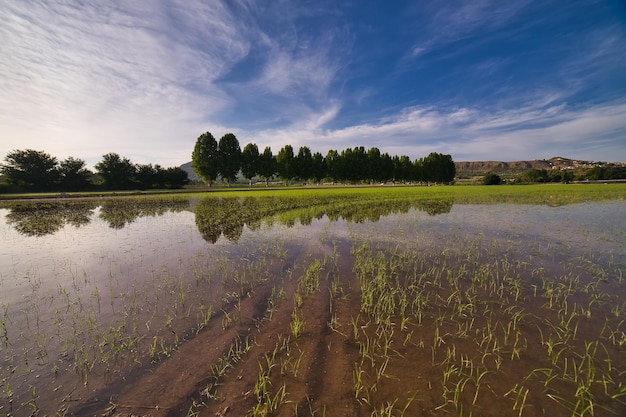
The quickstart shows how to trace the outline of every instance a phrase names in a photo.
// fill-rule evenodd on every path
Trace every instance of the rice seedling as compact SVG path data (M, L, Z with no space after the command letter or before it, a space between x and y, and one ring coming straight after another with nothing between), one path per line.
M53 255L35 258L52 260L44 265L25 265L20 258L2 269L0 300L0 377L4 401L0 412L15 415L64 413L75 406L75 401L58 402L69 393L53 393L46 389L54 378L64 391L75 372L84 386L74 398L87 398L91 386L102 386L107 379L156 368L149 363L167 361L177 348L206 336L208 328L222 326L224 332L247 334L251 322L262 335L266 324L279 315L285 324L277 354L259 369L259 393L255 414L273 413L304 388L288 385L310 376L308 353L315 337L301 336L318 328L317 317L332 330L322 335L323 352L340 352L345 358L357 414L394 415L441 411L478 415L485 409L518 414L618 415L624 410L626 367L621 351L626 344L626 315L623 301L623 230L599 213L592 223L579 213L596 210L596 203L568 207L561 204L624 197L624 187L599 187L503 187L499 189L440 187L297 191L291 194L222 194L183 197L165 206L156 199L124 198L113 202L90 203L81 232L110 227L112 246L93 234L83 241L71 226L64 233L75 241L56 244L60 247L83 246L70 261ZM243 340L211 365L212 378L225 378L247 349ZM217 385L211 385L195 404L190 401L181 413L212 413ZM53 231L34 215L10 223L38 233ZM411 399L404 408L400 392L427 392L417 408ZM309 394L309 415L333 409ZM601 206L617 219L623 211L617 203ZM139 237L131 236L130 224L138 229L146 225ZM21 285L19 298L7 283ZM293 310L280 301L293 296ZM501 205L502 202L525 202L527 206ZM324 312L314 310L322 299Z
M212 306L205 307L202 303L198 308L197 317L197 321L196 334L203 330L209 323L211 319L212 315Z
M354 393L355 399L361 403L369 403L369 398L363 395L369 395L369 390L365 387L364 378L364 371L359 364L355 363L353 373L353 377Z
M298 339L302 334L304 330L305 323L304 321L300 316L297 311L294 311L291 316L292 319L290 325L291 334L293 335L294 339Z

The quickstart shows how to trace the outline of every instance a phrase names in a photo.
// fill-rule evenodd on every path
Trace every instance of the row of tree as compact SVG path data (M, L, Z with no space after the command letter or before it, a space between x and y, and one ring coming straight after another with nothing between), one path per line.
M626 166L606 165L608 166L596 166L592 168L584 168L576 170L560 170L530 169L520 174L513 179L511 183L518 184L551 183L568 183L574 181L593 181L626 179ZM488 185L498 185L506 182L501 176L493 172L489 172L483 176L483 184Z
M597 166L591 168L581 169L575 171L571 170L559 170L531 169L519 175L514 181L516 183L552 183L557 182L568 183L572 181L592 181L609 180L626 179L626 167L613 165Z
M390 181L409 182L451 183L456 175L456 168L451 156L434 152L425 157L413 161L407 156L391 156L387 153L381 153L378 148L373 147L366 151L364 147L347 148L342 151L331 150L324 156L318 152L312 153L308 146L300 146L297 155L291 145L286 145L274 156L270 147L266 147L261 154L255 143L249 143L241 150L238 140L234 134L228 132L217 141L210 132L206 132L198 137L192 154L192 167L195 173L210 186L220 176L230 184L237 176L239 172L251 182L253 178L260 177L267 182L277 176L288 184L295 180L305 182L312 181L317 183L324 181L360 183L364 182L377 183Z
M524 172L515 178L514 183L556 183L554 182L568 183L575 179L574 172L567 170L550 170L533 168Z
M313 181L318 183L324 181L360 183L367 182L419 182L448 183L453 181L456 173L455 165L450 155L432 153L426 157L413 161L407 156L391 156L374 147L366 151L364 147L347 148L340 152L331 149L325 156L318 152L314 153L306 146L299 147L297 155L291 145L286 145L274 156L269 146L261 154L256 144L250 143L241 150L238 139L231 133L226 134L218 141L207 131L198 137L192 155L192 166L197 175L210 185L220 176L230 184L240 173L249 180L259 176L268 182L277 176L287 183L295 180L304 182ZM71 157L61 161L45 152L30 149L9 151L0 167L0 172L14 191L78 191L98 189L120 190L129 189L180 188L189 182L188 173L179 167L163 168L159 165L145 164L133 164L130 160L115 153L107 153L95 166L95 173L86 168L85 160Z
M95 165L95 173L86 168L85 160L69 157L61 162L46 152L27 149L25 150L15 150L7 154L4 159L5 163L0 165L0 173L6 177L10 185L14 190L35 191L81 191L99 189L119 190L126 189L177 188L181 188L189 181L187 172L179 167L163 168L159 165L145 164L133 164L129 159L121 157L115 153L109 153L103 156L102 160Z

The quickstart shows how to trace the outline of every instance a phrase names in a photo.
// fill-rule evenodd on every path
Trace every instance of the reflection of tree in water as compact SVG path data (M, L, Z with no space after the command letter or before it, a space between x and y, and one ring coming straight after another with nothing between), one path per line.
M80 202L43 202L21 203L12 207L6 218L7 223L12 225L18 233L28 236L42 236L55 233L64 227L65 223L78 227L89 223L94 210L98 205L94 202L90 202L82 201Z
M253 230L257 230L264 222L269 225L275 222L288 227L294 226L297 222L306 226L311 224L313 220L320 219L326 216L332 221L344 220L350 222L358 223L379 221L381 217L396 213L407 213L412 207L424 211L430 215L447 213L452 209L453 199L428 200L430 201L397 198L387 199L352 198L344 196L316 196L311 198L293 197L249 197L245 198L231 197L221 198L207 197L199 201L195 208L195 222L203 238L210 243L215 243L222 235L232 241L238 241L243 231L244 225Z
M451 210L454 203L453 199L441 199L429 200L421 201L416 207L430 215L435 215L449 213Z
M55 233L61 229L67 224L79 227L90 223L94 210L101 204L101 200L84 200L78 201L33 202L21 203L12 206L6 218L7 223L12 225L19 233L28 236L42 236ZM178 212L189 208L189 200L180 198L169 200L143 200L139 199L131 200L118 199L105 200L102 204L99 217L107 222L111 228L119 229L132 222L139 217L161 215L169 211Z
M159 199L151 200L147 200L139 198L130 200L123 199L117 200L115 199L107 200L101 205L99 217L107 222L111 228L120 229L133 222L140 217L151 217L160 216L168 212L179 212L188 209L190 204L188 199L182 198L167 200Z
M411 208L417 208L432 215L449 212L452 206L452 200L417 201L399 198L388 199L343 196L285 197L270 196L266 197L226 198L218 198L208 197L200 200L195 208L197 226L205 240L214 244L222 234L231 241L238 241L245 225L251 230L258 230L264 222L268 224L276 222L291 228L298 222L305 226L326 215L332 221L343 219L349 222L361 223L367 221L376 222L383 216L395 213L405 213ZM123 197L103 200L67 201L21 203L14 205L7 217L7 223L12 225L19 233L29 236L41 236L55 233L67 224L77 227L90 223L93 212L100 204L99 217L108 223L111 228L120 229L133 222L140 217L159 216L169 212L178 212L190 209L190 202L188 198L156 199L152 200L143 198L127 199Z
M295 209L311 204L309 200L301 198L283 197L253 197L239 198L235 197L219 198L207 197L199 201L195 208L196 224L204 239L211 243L215 243L222 235L232 241L237 241L242 234L244 225L253 230L259 229L264 221L268 223L275 214ZM291 222L280 220L282 224L292 227L296 220Z
M198 202L195 208L195 221L199 231L205 240L211 243L215 243L222 234L231 240L235 241L239 239L243 230L243 226L245 221L242 210L243 205L238 199L232 198L225 199L205 198Z

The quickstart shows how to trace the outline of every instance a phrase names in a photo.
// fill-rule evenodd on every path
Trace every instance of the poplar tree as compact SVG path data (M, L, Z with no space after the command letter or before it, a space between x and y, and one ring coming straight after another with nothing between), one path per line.
M265 179L267 188L269 181L275 174L277 170L276 161L273 155L270 147L268 145L264 150L259 159L259 170L258 172L261 177Z
M211 133L207 131L198 137L192 154L192 168L198 177L202 178L208 185L210 187L217 177L219 172L218 157L218 145L215 139Z
M277 163L277 170L280 177L284 180L286 185L288 186L290 181L294 176L294 153L292 145L285 145L279 152L276 159Z
M218 145L218 160L219 172L227 182L229 187L232 181L236 180L239 171L241 167L241 154L242 154L238 140L235 135L231 133L228 133L220 138Z
M258 148L256 144L252 143L248 143L244 148L241 154L241 165L242 173L245 178L249 180L249 186L253 185L252 184L252 178L259 173L260 157Z

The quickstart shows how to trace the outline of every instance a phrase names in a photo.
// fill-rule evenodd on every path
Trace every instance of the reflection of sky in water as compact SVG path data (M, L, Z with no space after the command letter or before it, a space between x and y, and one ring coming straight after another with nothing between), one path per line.
M57 289L58 285L69 286L74 280L88 274L90 280L99 280L111 273L122 274L134 274L137 269L159 263L171 263L199 245L207 245L199 236L195 226L193 212L168 213L155 217L140 217L130 224L121 229L111 229L104 220L100 219L96 210L92 216L90 223L79 227L66 225L56 233L37 237L22 236L3 221L0 225L0 233L5 244L0 254L0 259L2 294L0 302L22 292L31 291L31 287L36 285L41 291Z
M0 253L0 303L26 302L26 297L37 292L39 296L58 290L59 286L70 287L76 279L82 285L86 275L92 286L108 281L111 275L129 280L138 280L149 276L157 271L167 270L173 274L190 273L198 256L204 259L233 258L249 256L253 249L267 242L289 241L307 245L328 226L328 220L315 220L307 227L296 222L292 227L276 224L252 231L245 226L237 242L233 242L222 236L214 243L208 243L203 239L196 226L194 213L188 211L168 212L158 216L139 217L122 228L115 229L99 216L99 208L92 214L90 223L77 227L67 224L55 233L42 236L23 236L4 220L8 210L0 210L0 234L3 244ZM335 226L344 222L334 222Z
M164 268L174 271L190 264L196 255L209 256L212 251L221 256L237 257L250 252L250 248L271 241L290 241L294 244L321 244L323 240L336 239L344 241L350 237L372 240L405 240L452 246L457 241L481 236L484 241L493 241L509 246L509 250L531 253L545 251L568 253L572 256L594 253L611 254L618 265L626 263L626 206L621 202L587 203L552 207L537 205L454 205L449 213L432 216L413 208L406 214L395 214L381 217L379 222L347 223L343 221L330 222L326 216L305 226L296 222L294 226L288 227L277 223L252 231L245 227L237 242L231 242L222 236L214 245L203 240L196 226L194 213L188 211L168 212L158 216L139 217L122 228L113 230L99 215L100 209L94 210L89 223L80 227L66 225L54 234L36 237L22 236L4 221L8 210L0 210L0 236L3 242L0 254L0 302L7 303L26 297L36 287L38 291L55 290L59 285L68 286L76 279L88 275L91 282L107 278L111 274L133 277Z
M626 206L620 202L598 204L588 203L553 207L545 206L511 205L479 206L481 205L454 206L450 214L442 216L441 221L451 225L483 232L487 238L492 238L504 241L511 240L515 242L560 245L573 250L587 252L600 251L604 253L613 252L619 256L624 256L623 248L626 243Z
M613 262L621 268L626 268L626 206L621 201L603 203L584 203L554 207L535 205L502 204L498 205L454 205L449 213L431 216L421 211L412 209L407 215L397 214L387 216L380 221L364 226L350 225L354 236L360 239L402 243L411 242L422 248L431 248L436 250L453 249L458 246L462 250L468 241L480 239L485 245L493 245L498 248L498 253L508 253L526 260L531 256L557 262L567 261L580 256L597 256Z
M267 262L254 272L272 279L279 279L308 257L321 257L332 252L336 242L344 260L349 260L348 247L366 242L393 250L395 244L436 256L446 250L466 252L470 246L479 241L491 256L506 256L511 260L532 261L533 267L551 268L559 273L568 269L561 266L577 264L576 257L603 266L610 260L614 267L626 270L626 205L620 202L578 204L556 207L533 205L454 205L448 213L431 215L415 207L406 213L381 216L378 222L331 221L326 215L303 226L298 220L288 227L276 220L250 228L243 226L236 242L221 236L215 243L208 243L197 228L195 213L188 211L166 212L157 216L140 216L119 228L112 228L97 207L89 215L90 221L78 227L67 224L55 233L36 237L22 235L4 220L10 211L0 209L0 315L8 308L10 337L23 333L27 314L43 317L42 326L53 326L53 317L58 313L67 320L79 303L81 314L98 312L96 320L116 322L126 312L156 326L172 314L172 304L177 301L177 284L187 291L188 305L219 305L231 282L222 278L252 261L274 256L277 250L284 257L275 269ZM50 376L50 370L42 366L30 375L9 377L17 379L11 383L26 396L35 374L41 383L57 379ZM210 284L197 285L196 268L212 273ZM102 299L102 313L93 296L94 289L99 289ZM68 300L61 293L61 289L68 289ZM6 376L0 366L0 380ZM69 334L77 329L68 328Z

